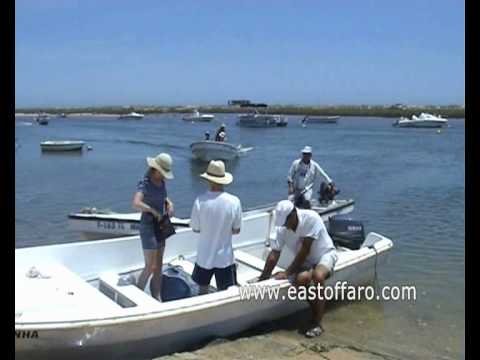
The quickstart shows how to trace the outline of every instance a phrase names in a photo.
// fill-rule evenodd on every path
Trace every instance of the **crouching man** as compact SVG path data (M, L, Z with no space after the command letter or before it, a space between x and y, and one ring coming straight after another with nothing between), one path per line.
M325 281L333 272L337 257L335 246L327 231L322 219L315 211L296 208L290 200L283 200L278 203L275 209L276 238L271 244L272 249L266 261L265 266L259 280L264 280L269 278L280 257L281 252L285 244L295 255L294 259L286 271L279 272L274 275L274 279L289 279L295 287L325 285ZM324 330L321 324L325 306L325 301L321 295L309 301L312 313L312 324L305 334L308 338L321 335Z

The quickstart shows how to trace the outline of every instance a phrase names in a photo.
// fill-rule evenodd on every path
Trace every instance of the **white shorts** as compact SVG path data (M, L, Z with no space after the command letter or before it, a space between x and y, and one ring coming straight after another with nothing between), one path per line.
M338 259L337 255L336 250L333 249L322 255L318 263L314 264L306 263L302 265L298 273L305 271L313 270L319 265L321 265L328 269L329 273L328 277L331 277L333 274L335 265ZM293 274L289 276L289 280L293 283L296 278L297 274Z

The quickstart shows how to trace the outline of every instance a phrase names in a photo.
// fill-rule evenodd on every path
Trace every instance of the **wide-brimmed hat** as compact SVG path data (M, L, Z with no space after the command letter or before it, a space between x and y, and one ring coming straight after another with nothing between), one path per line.
M295 208L295 207L292 201L288 200L281 200L277 205L275 209L275 226L280 227L285 226L285 223L288 216Z
M212 160L209 164L205 173L203 173L199 176L209 181L217 184L226 185L230 184L233 180L233 175L225 171L225 166L222 160L217 160L219 161Z
M166 153L160 153L160 154L155 157L156 158L148 157L146 158L148 166L157 170L167 179L172 179L175 177L174 176L171 169L172 167L172 159L170 155Z
M304 154L312 154L312 148L309 146L305 146L302 150L301 152Z

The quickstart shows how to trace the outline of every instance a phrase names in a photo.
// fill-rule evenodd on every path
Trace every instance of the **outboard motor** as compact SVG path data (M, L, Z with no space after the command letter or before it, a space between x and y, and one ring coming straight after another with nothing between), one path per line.
M357 220L354 220L344 215L335 215L337 216L332 216L329 220L328 232L336 246L340 246L345 247L352 250L356 250L360 248L363 243L365 239L365 232L363 223Z
M198 292L198 286L184 270L181 266L169 266L163 271L162 282L162 289L161 293L162 301L166 302L179 299L186 298L196 295Z

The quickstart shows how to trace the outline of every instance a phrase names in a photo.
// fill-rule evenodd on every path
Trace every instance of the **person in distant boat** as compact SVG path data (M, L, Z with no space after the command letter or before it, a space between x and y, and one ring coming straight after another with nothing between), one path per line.
M311 208L311 201L313 194L313 188L319 181L322 176L330 185L332 181L325 171L320 167L318 163L312 160L312 148L309 146L305 146L302 151L302 158L294 160L290 168L287 179L288 183L288 194L293 197L294 202L297 207L304 208Z
M209 190L196 198L192 208L190 226L194 232L199 233L196 263L191 277L200 287L200 294L207 294L212 275L215 275L217 290L224 290L233 285L237 285L232 240L232 236L240 233L242 218L242 209L240 199L224 190L224 186L230 184L233 180L232 175L225 171L225 164L221 161L210 161L206 171L199 176L208 182Z
M132 204L134 208L141 211L140 228L140 234L145 262L145 266L137 281L137 285L140 289L144 290L150 276L153 275L150 284L150 290L153 297L161 302L161 288L163 257L165 246L165 239L157 238L159 234L155 229L164 214L173 215L174 207L172 201L167 197L166 180L173 179L172 166L172 159L170 155L166 153L162 153L153 158L147 156L148 169L143 179L138 183Z
M208 131L206 131L204 135L205 135L205 141L209 141L210 139L210 132Z
M215 137L215 141L219 142L223 142L226 141L226 125L224 124L222 124L217 131Z
M276 238L271 241L271 251L268 256L259 281L269 279L279 259L282 250L285 246L295 255L294 259L285 271L277 272L273 277L278 280L287 279L298 288L312 286L317 287L321 285L319 294L313 299L308 299L312 313L312 324L305 334L308 338L321 335L324 330L321 324L325 306L325 301L322 289L325 285L325 281L333 274L334 267L338 259L336 249L320 215L313 210L296 208L290 200L283 200L278 203L275 209ZM307 294L311 293L305 288Z

